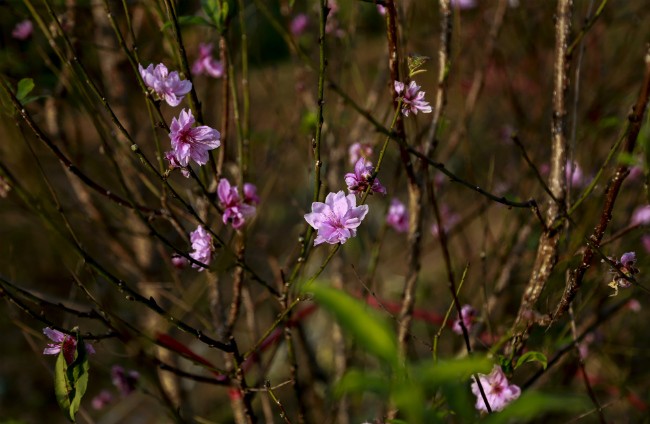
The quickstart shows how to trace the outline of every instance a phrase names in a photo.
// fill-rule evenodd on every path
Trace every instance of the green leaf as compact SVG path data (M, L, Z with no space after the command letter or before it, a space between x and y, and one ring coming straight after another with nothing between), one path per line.
M543 370L547 368L547 357L543 353L535 351L530 351L520 356L515 365L515 369L519 368L521 365L527 362L539 362L542 366Z
M305 291L312 293L316 302L333 315L344 330L350 333L356 342L368 352L392 365L397 366L398 355L396 339L386 322L373 311L368 310L368 306L339 290L324 286L320 284L312 284Z
M570 394L561 395L557 394L547 394L532 392L527 392L511 404L506 407L503 411L489 415L482 422L485 424L504 424L512 422L520 423L535 420L540 421L544 413L559 412L572 412L576 413L587 410L590 407L585 398Z
M493 366L493 361L485 357L476 356L458 359L441 361L437 363L428 362L414 366L411 372L412 378L422 381L425 386L429 388L434 389L444 384L455 383L469 384L471 376L476 373L488 374L491 370Z
M199 25L208 26L213 26L212 23L203 17L201 16L190 15L186 16L178 16L178 25L182 27L183 26ZM172 25L171 21L167 21L162 25L161 31L162 31L168 28Z
M33 79L29 78L23 78L18 82L17 87L16 97L22 104L28 94L32 91L35 85Z
M388 395L390 388L390 384L388 380L385 376L370 372L366 372L356 369L352 369L345 374L338 383L335 389L335 394L339 396L346 394L367 393L369 392L381 395Z
M82 338L77 334L77 346L74 360L69 366L66 362L63 350L58 355L55 367L55 374L54 378L55 394L58 403L65 415L70 421L75 422L75 416L79 409L81 401L87 389L89 365L87 352Z
M617 158L617 162L620 164L623 164L627 166L632 166L636 165L637 161L635 156L633 154L625 152L620 152Z

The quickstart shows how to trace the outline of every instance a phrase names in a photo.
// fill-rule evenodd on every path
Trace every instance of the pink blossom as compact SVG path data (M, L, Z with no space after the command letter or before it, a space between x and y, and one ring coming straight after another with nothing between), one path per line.
M175 253L176 254L173 254L171 258L171 262L174 267L178 269L182 269L186 268L189 263L188 259L187 258Z
M642 308L641 304L638 300L634 299L630 299L627 303L626 305L628 309L636 313L638 313L640 312Z
M445 233L448 233L461 219L460 215L452 211L447 205L443 204L440 208L439 211L441 215L441 219ZM433 222L431 229L431 232L434 237L439 237L439 230L437 222Z
M347 173L344 178L350 193L358 194L362 194L367 190L370 185L371 189L371 194L374 193L386 194L386 189L375 176L374 180L372 177L374 173L374 168L370 162L367 162L365 158L360 158L355 165L353 173Z
M425 91L420 91L421 87L417 85L415 81L411 81L407 89L403 83L395 80L394 85L396 93L402 96L402 113L407 117L411 112L417 115L418 111L425 113L431 113L432 109L428 102L424 100Z
M650 224L650 205L646 205L644 206L640 206L635 209L632 216L630 224L633 225L645 225Z
M575 162L571 163L569 162L565 168L566 176L567 180L572 187L582 187L586 186L588 182L588 178L584 174L580 166Z
M471 305L464 305L461 309L461 314L463 323L468 332L470 331L476 318L477 312ZM452 331L458 334L463 334L463 333L460 321L461 317L458 317L452 325Z
M99 394L92 399L91 403L92 407L96 410L100 410L104 408L108 405L113 402L113 395L107 390L102 390Z
M29 20L25 20L18 23L14 28L11 33L13 38L20 40L25 40L29 38L32 34L33 30L33 23Z
M394 197L391 201L386 220L388 224L396 231L400 233L408 232L409 228L409 221L408 212L406 206L402 202L395 198Z
M511 402L520 396L521 390L517 385L510 385L500 366L494 365L490 375L478 374L479 379L486 396L488 402L492 411L501 411ZM471 386L472 393L477 397L475 407L477 410L486 412L488 411L478 386L477 382L473 379Z
M640 178L644 175L644 171L643 166L636 165L632 167L631 166L630 171L628 177L631 180L636 180Z
M338 15L339 7L336 0L329 0L328 2L329 12L326 24L325 33L333 35L339 38L343 37L346 33L340 27L337 16Z
M188 166L190 159L194 160L198 165L204 165L209 159L208 151L220 147L220 134L217 130L207 126L192 127L195 121L191 110L182 109L178 119L173 118L171 123L169 136L171 141L172 151L165 152L165 156L169 161L171 167L179 166L184 167Z
M243 227L247 219L252 217L255 214L256 210L255 206L246 202L241 200L236 186L232 186L227 179L223 178L218 183L217 192L219 201L224 210L222 218L224 224L231 224L235 229L239 229ZM250 197L251 193L250 186L247 190ZM249 198L250 202L254 200L254 198Z
M165 100L169 105L174 107L180 104L184 96L191 91L192 83L187 80L181 80L177 71L169 72L165 65L161 63L155 66L151 64L145 69L139 64L138 66L140 74L146 86L150 88L159 98Z
M251 183L244 183L243 187L244 203L249 205L256 206L260 204L260 199L257 193L257 189L255 185Z
M75 336L68 335L57 330L48 327L43 329L43 333L55 343L49 343L43 352L43 354L50 355L58 355L63 349L63 354L67 364L69 365L74 361L77 345L77 340ZM91 344L85 343L86 351L90 354L94 354L95 350Z
M121 396L125 397L135 391L137 383L140 377L140 375L137 371L131 370L127 373L123 367L119 365L114 365L111 370L111 377L113 385L117 388Z
M609 287L614 288L614 293L610 296L617 296L619 288L627 288L631 287L632 283L629 279L633 279L635 275L641 271L635 267L636 261L636 256L635 252L625 252L618 261L614 258L609 258L615 262L615 268L611 268L610 272L613 276L613 280L609 283ZM627 278L621 277L621 272Z
M385 16L386 14L386 8L383 6L378 4L377 6L377 10L380 15Z
M192 72L196 75L200 75L204 74L216 78L221 78L224 73L224 67L222 62L214 58L212 54L213 45L210 43L199 43L199 56L194 63L192 67Z
M196 230L190 233L190 240L193 251L188 255L193 259L208 266L212 259L213 244L211 235L200 225L199 225ZM192 268L198 268L199 273L200 272L207 268L192 262Z
M309 17L303 13L298 13L292 20L290 24L290 30L293 35L297 37L303 34L307 28L309 24Z
M650 253L650 234L646 234L641 237L641 241L643 245L646 252L649 253Z
M366 143L355 142L349 147L348 151L350 162L353 166L361 157L365 158L369 158L373 153L373 149L371 145Z
M459 9L469 9L474 8L478 5L477 4L476 0L451 0L450 4L451 3L452 7L456 7Z
M367 214L369 209L368 205L356 206L356 197L352 194L345 195L344 191L340 191L336 193L329 193L324 202L312 202L312 212L304 215L305 219L318 233L314 241L314 245L318 245L324 242L331 244L344 243L350 238L356 236L356 229Z

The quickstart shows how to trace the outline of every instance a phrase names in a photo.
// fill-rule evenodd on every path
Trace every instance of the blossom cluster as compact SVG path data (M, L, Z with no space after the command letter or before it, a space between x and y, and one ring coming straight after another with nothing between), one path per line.
M420 91L421 86L417 85L415 81L411 81L407 88L404 83L399 81L394 81L394 88L397 94L401 96L402 104L402 112L406 117L411 113L418 115L418 111L425 113L431 113L432 109L428 102L424 100L425 91Z
M210 43L199 43L199 55L192 67L192 72L196 75L207 75L218 79L224 75L224 66L222 62L214 58L212 54L213 45Z
M77 341L76 337L72 336L48 327L43 329L43 333L54 343L49 343L43 352L43 354L50 355L57 355L62 351L66 362L69 366L74 361L77 347ZM92 345L88 343L84 343L86 351L90 354L94 354L95 351Z
M478 377L490 407L492 411L501 411L511 402L519 397L521 393L521 389L516 385L509 383L500 366L494 365L491 373L487 375L478 373ZM487 412L488 410L476 380L474 380L471 385L472 392L477 398L475 406L477 410Z
M356 206L356 198L354 194L345 195L344 191L340 191L336 193L329 193L326 197L325 202L312 202L312 212L305 215L305 219L318 233L314 241L314 245L318 245L325 242L331 244L344 243L350 238L356 236L356 229L367 214L369 209L368 205Z
M145 84L153 93L156 97L163 100L173 107L178 106L182 101L184 96L192 90L192 82L185 80L181 80L177 71L169 72L166 66L162 63L155 66L151 63L147 68L143 68L142 65L138 65L139 72Z
M171 141L172 150L166 152L165 157L169 162L171 168L181 167L184 168L188 166L190 159L199 165L203 165L207 163L209 159L209 151L220 147L220 135L219 131L210 127L205 125L194 127L195 120L191 110L187 110L183 109L178 118L173 118L170 127L169 137ZM183 170L183 175L187 177L189 176L188 170Z
M613 279L608 285L615 290L611 296L617 296L619 288L629 288L632 284L631 279L640 272L638 268L635 267L636 261L636 252L626 252L621 257L619 261L614 258L610 258L614 263L614 268L610 269L610 273L613 275ZM624 278L621 274L625 276Z
M223 214L222 219L224 224L229 224L237 230L242 228L247 220L255 215L256 207L259 203L259 199L256 188L253 184L247 183L243 184L243 198L240 197L237 187L231 185L227 179L223 178L218 182L217 193L220 205L223 209Z
M199 225L196 230L190 233L190 240L193 251L188 255L193 259L206 265L210 263L212 259L213 243L211 235L205 230L203 226ZM206 268L196 263L192 263L192 268L198 268L199 272L204 270Z

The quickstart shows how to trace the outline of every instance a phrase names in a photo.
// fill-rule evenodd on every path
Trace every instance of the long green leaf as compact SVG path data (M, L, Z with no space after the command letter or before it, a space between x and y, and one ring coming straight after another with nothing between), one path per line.
M64 349L62 349L57 358L54 377L55 395L58 403L64 414L70 421L75 422L75 416L79 409L81 401L86 391L88 383L89 367L88 357L84 342L81 337L77 335L77 342L75 358L70 365L67 364L64 355Z
M373 311L368 310L368 306L341 291L317 283L311 284L307 291L313 294L315 301L334 316L343 329L351 334L356 342L368 352L392 365L397 365L398 355L396 340L394 335L385 321Z

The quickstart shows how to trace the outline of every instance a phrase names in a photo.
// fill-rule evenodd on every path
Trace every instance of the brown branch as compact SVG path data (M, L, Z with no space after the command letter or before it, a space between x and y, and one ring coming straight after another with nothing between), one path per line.
M605 195L605 200L598 224L589 239L595 248L599 248L605 232L612 217L612 211L623 183L629 172L629 167L625 164L619 164L609 181ZM629 125L623 151L629 153L633 152L640 131L650 95L650 48L648 48L645 58L645 71L643 83L636 103L628 117ZM593 247L588 245L585 250L580 265L571 273L562 297L553 315L553 321L566 312L579 290L585 275L597 253Z
M566 52L571 26L571 18L573 6L572 0L559 0L556 13L556 36L553 93L553 112L551 128L551 167L549 181L549 186L553 199L549 200L546 216L545 228L540 237L534 267L522 297L518 314L512 329L514 336L508 348L508 352L513 358L524 347L531 327L534 321L533 316L533 309L557 263L558 245L561 233L560 228L554 225L564 214L566 193L566 180L565 169L567 157L566 123L567 111L568 73L569 64Z

